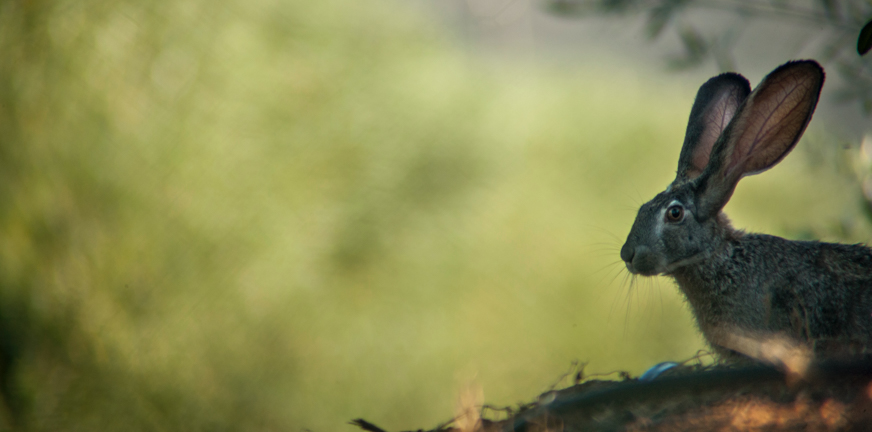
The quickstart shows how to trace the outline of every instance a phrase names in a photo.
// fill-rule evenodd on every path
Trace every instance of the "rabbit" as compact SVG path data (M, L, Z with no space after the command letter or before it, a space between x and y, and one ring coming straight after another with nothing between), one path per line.
M701 85L692 108L674 182L640 208L620 255L630 273L644 276L665 275L671 277L686 298L700 330L711 347L724 361L748 360L748 353L729 343L731 335L781 335L806 347L817 358L833 353L866 354L872 346L872 249L860 244L851 245L810 241L792 241L771 235L748 233L733 228L723 210L741 177L765 171L779 162L794 148L811 119L824 82L824 70L815 60L791 61L773 70L751 93L748 81L737 73L723 73Z

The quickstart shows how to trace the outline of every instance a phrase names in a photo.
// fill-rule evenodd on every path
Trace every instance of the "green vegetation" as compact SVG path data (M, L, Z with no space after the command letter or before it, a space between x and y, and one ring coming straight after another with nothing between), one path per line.
M451 417L458 388L472 378L482 385L487 403L509 404L532 398L577 360L589 361L587 372L641 371L655 362L689 357L703 346L671 283L626 278L617 253L639 204L670 182L695 86L669 88L642 81L628 71L557 70L509 61L483 63L462 52L424 18L390 2L152 1L5 2L0 8L0 254L0 361L6 406L2 421L25 430L342 430L349 419L362 416L390 428L421 428ZM849 212L850 193L834 176L809 179L803 158L795 156L774 172L741 186L729 210L739 226L782 233L823 226Z

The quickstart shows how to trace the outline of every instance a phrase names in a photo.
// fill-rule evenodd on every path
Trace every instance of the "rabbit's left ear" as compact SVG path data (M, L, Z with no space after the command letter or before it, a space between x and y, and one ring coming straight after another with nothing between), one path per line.
M709 80L700 87L692 108L685 136L685 140L680 153L676 178L673 184L677 185L693 179L700 175L708 164L711 152L718 139L738 111L741 104L747 97L751 90L748 81L740 75L735 73L724 73Z
M762 172L772 167L786 156L795 146L812 117L824 82L824 71L817 62L807 60L786 63L769 74L747 98L714 147L706 170L697 180L701 214L711 216L718 212L728 201L741 177Z

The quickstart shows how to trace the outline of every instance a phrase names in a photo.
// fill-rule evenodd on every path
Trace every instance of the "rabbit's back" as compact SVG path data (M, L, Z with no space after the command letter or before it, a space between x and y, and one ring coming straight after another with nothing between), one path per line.
M860 342L872 348L872 249L859 244L851 245L817 242L789 242L795 249L795 254L803 258L799 267L796 294L799 299L791 301L789 287L780 299L783 304L778 304L773 296L773 308L779 308L782 315L789 312L800 319L792 325L806 325L802 330L805 336L810 340L831 339L842 339Z

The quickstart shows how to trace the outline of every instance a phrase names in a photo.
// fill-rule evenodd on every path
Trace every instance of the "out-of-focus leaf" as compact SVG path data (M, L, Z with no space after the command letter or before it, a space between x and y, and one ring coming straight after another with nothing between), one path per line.
M842 103L847 103L857 101L866 115L872 114L872 82L863 69L853 64L844 62L837 65L837 71L843 83L831 96L835 101Z
M600 2L600 6L603 10L611 12L622 12L627 10L634 6L639 5L640 1L638 0L603 0Z
M831 35L827 35L824 43L819 55L815 59L822 64L825 64L836 60L843 52L846 46L849 46L853 41L853 34L847 32Z
M546 9L554 14L566 16L579 16L593 13L618 14L623 14L628 12L635 8L642 8L642 0L549 0L546 5Z
M842 82L842 86L833 95L834 99L839 102L849 102L858 101L863 109L865 114L872 114L872 79L870 79L866 68L862 67L859 61L841 61L836 65L836 69Z
M685 55L669 62L671 67L677 69L682 69L698 65L703 61L710 50L710 45L700 33L696 29L691 26L682 26L679 30L679 36L685 49Z
M646 24L646 32L649 39L656 39L661 33L671 18L674 11L673 7L669 5L659 7L652 10L649 15Z
M851 88L842 88L832 92L830 97L834 100L838 102L849 102L859 98L855 91Z
M869 20L861 30L858 38L857 47L858 54L862 56L867 53L872 47L872 20Z
M834 0L820 0L820 3L828 19L839 19L839 12L838 3Z
M735 59L733 57L731 49L723 47L719 45L711 45L711 51L712 55L716 62L720 71L724 72L731 71L735 71L736 69Z
M733 49L741 34L741 29L737 27L733 27L724 32L721 36L714 39L708 45L708 51L716 62L720 71L725 72L737 70L733 54Z
M663 30L675 15L679 14L681 10L688 2L687 0L664 0L657 6L651 7L646 25L646 33L650 39L656 39L661 34Z
M585 8L583 3L578 1L566 0L552 0L547 3L546 8L548 11L556 15L567 16L576 15L580 15L586 12L591 12L590 8Z

